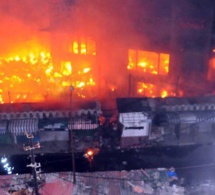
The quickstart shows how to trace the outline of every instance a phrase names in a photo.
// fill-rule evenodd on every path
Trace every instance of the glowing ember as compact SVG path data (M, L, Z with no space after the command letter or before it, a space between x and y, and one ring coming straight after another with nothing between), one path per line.
M110 89L112 92L116 91L116 86L112 85L110 85Z

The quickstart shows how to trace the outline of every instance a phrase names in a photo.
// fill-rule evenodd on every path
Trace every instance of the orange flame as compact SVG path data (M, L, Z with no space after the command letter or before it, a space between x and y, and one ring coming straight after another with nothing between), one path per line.
M167 75L169 71L169 54L159 53L158 53L147 51L136 50L130 49L128 52L128 64L127 69L132 70L132 69L142 71L146 73L152 74L156 74Z
M0 103L28 102L35 102L44 101L49 96L57 96L67 91L68 86L73 86L77 89L76 91L76 95L82 98L86 98L86 90L82 90L89 86L96 86L95 80L90 67L84 68L79 67L80 63L75 67L77 61L60 61L60 70L58 64L53 64L53 58L50 52L46 51L34 52L36 51L27 53L24 49L20 49L20 52L18 53L0 57L0 66L1 70L0 77ZM73 42L73 54L87 54L87 49L86 44L78 44L78 42ZM73 73L73 67L77 68L75 70L79 69L81 70ZM94 55L95 47L91 55ZM33 48L38 47L34 45Z
M137 86L137 94L142 95L140 96L153 97L160 97L164 98L170 96L174 96L176 95L174 91L174 89L173 89L168 85L163 85L162 89L161 90L158 86L157 88L157 84L145 83L139 82Z

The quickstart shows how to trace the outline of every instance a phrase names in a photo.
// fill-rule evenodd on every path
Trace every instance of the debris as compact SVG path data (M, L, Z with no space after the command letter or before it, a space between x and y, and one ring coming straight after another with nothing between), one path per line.
M170 181L178 180L177 173L176 175L175 168L171 167L167 172L167 176L169 177Z
M144 193L144 191L142 187L135 185L128 181L127 183L132 187L135 192L140 193Z
M145 170L141 169L141 172L148 178L149 178L151 177L147 174Z

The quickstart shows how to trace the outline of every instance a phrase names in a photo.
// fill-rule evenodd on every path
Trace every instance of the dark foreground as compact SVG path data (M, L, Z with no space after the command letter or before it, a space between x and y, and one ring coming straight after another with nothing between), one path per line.
M153 168L164 167L175 167L179 178L185 178L184 185L195 186L199 183L206 182L214 180L215 170L215 145L197 145L195 146L167 147L159 147L140 149L127 150L105 151L100 151L100 153L95 156L92 162L85 158L83 153L76 154L76 171L79 172L101 171L118 170L125 170ZM71 154L67 154L52 154L36 155L36 162L41 162L41 171L46 173L53 172L72 171L72 161ZM27 173L31 172L31 168L25 167L31 162L29 154L27 155L22 155L12 156L8 158L12 167L14 167L13 173ZM1 169L1 174L6 174L2 167Z

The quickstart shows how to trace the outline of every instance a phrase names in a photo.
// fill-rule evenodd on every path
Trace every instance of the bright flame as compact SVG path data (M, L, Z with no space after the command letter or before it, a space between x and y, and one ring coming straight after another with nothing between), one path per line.
M76 89L74 93L81 98L85 98L89 96L90 92L88 91L91 90L96 91L91 87L96 86L92 69L90 66L91 62L90 60L86 61L81 65L82 56L78 56L74 59L72 58L67 61L56 61L56 59L54 64L52 54L47 51L43 50L39 51L40 46L36 45L32 45L33 50L26 52L28 50L20 48L19 53L13 53L0 57L0 66L1 70L0 75L0 103L27 102L36 102L43 101L48 98L52 98L58 96L67 91L69 86L74 86L75 90ZM73 53L78 54L88 54L89 52L92 57L95 50L95 46L86 45L85 43L81 44L74 41L73 44ZM86 68L86 62L89 65ZM91 44L95 44L92 40ZM87 51L89 47L90 51ZM72 72L74 67L74 73Z
M138 66L142 67L146 67L147 65L147 63L145 62L142 62L138 63Z
M93 156L93 154L94 154L92 150L88 150L86 154L89 156Z
M76 83L77 88L80 88L85 86L85 82L77 82L77 85Z
M72 67L71 62L67 61L69 62L62 62L61 69L63 70L61 70L63 75L67 75L65 76L71 75L72 71Z
M164 98L168 96L168 92L165 90L161 92L161 97Z
M79 49L78 44L75 40L73 43L73 51L76 55L77 54L79 53Z
M147 51L136 50L130 49L128 52L128 64L127 69L132 70L137 70L145 72L143 73L155 74L155 75L159 74L163 75L167 75L169 71L169 54L159 53L158 53Z
M157 84L145 83L139 82L137 86L137 94L142 95L140 96L153 97L160 97L164 98L168 96L174 96L176 95L174 91L174 89L172 89L169 85L165 85L165 88L163 85L163 87L160 91L160 87L156 87L158 86Z
M152 84L142 83L138 83L138 87L137 92L141 95L148 97L153 97L157 96L157 90L156 86Z
M88 68L84 68L83 73L86 73L90 71L92 69Z
M81 46L80 53L82 54L86 54L87 52L86 44L84 43L82 43Z
M95 80L94 82L93 78L90 78L88 84L89 85L93 86L96 85Z

